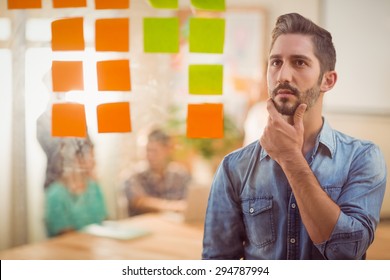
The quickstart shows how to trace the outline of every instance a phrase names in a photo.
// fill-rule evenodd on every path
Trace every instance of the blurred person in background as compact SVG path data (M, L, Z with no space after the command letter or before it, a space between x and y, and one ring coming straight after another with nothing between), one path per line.
M173 144L170 136L160 129L154 129L148 135L148 139L146 147L146 152L147 166L140 166L139 170L132 175L125 181L125 191L128 202L129 216L150 212L155 212L168 211L181 212L185 210L187 189L191 179L190 175L185 168L171 159Z
M78 230L90 224L100 224L107 216L106 206L101 188L96 179L95 168L94 147L90 139L72 139L75 141L61 142L61 161L62 171L60 177L49 185L45 191L45 198L46 202L45 209L45 219L48 235L51 237L71 231Z

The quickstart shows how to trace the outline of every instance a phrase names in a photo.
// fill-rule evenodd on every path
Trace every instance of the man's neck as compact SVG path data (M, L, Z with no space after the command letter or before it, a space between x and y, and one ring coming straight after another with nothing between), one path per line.
M314 120L310 120L307 125L304 120L304 123L305 130L304 135L304 139L303 154L305 155L313 149L316 143L317 137L320 132L323 125L323 120L321 115L320 117Z

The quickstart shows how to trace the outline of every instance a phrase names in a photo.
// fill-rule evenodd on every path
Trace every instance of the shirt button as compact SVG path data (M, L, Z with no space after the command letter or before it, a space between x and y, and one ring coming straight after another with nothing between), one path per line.
M296 208L296 204L294 203L292 203L291 206L291 208L295 209Z
M249 211L251 213L255 212L254 211L254 208L250 208Z
M290 241L290 243L294 244L296 242L295 238L291 238Z

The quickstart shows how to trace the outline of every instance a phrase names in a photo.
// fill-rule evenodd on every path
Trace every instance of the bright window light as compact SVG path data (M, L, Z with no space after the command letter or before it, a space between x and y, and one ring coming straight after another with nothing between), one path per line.
M0 18L0 40L4 41L9 39L10 38L11 30L11 24L9 19L7 18Z
M51 25L52 19L28 19L26 25L26 38L28 41L39 42L50 42L51 40Z

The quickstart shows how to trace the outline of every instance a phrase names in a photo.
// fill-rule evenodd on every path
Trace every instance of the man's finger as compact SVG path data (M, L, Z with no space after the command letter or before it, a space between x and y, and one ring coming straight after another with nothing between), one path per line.
M299 105L294 114L294 125L298 125L303 124L303 119L307 106L307 104L303 104L303 103Z

